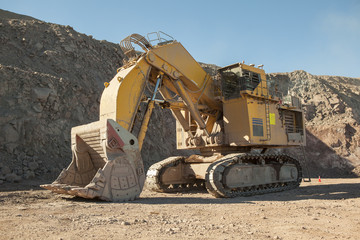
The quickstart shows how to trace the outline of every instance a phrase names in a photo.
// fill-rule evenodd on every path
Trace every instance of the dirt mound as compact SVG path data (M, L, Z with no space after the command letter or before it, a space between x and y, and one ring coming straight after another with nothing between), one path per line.
M48 23L14 14L8 14L1 10L0 17L1 38L0 56L0 181L17 181L23 178L40 177L47 176L53 178L59 174L60 170L68 165L71 159L70 138L70 131L73 126L81 125L98 120L99 105L100 97L104 87L104 82L109 81L116 73L116 69L122 65L123 54L118 44L95 40L91 37L74 31L71 27ZM150 127L142 151L146 167L157 161L170 155L175 152L175 123L169 111L161 113L156 109L153 114Z

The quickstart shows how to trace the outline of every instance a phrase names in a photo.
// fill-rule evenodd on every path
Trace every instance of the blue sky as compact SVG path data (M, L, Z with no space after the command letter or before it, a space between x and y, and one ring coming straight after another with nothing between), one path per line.
M138 33L144 35L148 33L161 30L167 33L182 43L193 56L198 61L224 66L245 60L246 63L263 64L266 72L288 72L301 69L313 74L324 75L335 75L353 77L360 77L360 0L286 0L220 1L184 0L180 1L162 0L145 1L141 0L128 1L116 0L103 1L87 0L64 0L60 1L50 0L0 0L0 8L10 11L31 16L44 21L71 26L77 31L90 35L99 40L105 40L116 43L132 33Z

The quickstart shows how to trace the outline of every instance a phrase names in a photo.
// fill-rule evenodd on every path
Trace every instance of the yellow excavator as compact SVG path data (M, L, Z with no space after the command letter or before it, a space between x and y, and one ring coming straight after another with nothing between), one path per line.
M252 64L236 63L219 69L215 77L210 76L180 43L160 33L152 33L149 40L139 34L132 34L119 43L126 56L124 64L110 82L106 83L100 102L100 121L72 128L71 133L72 161L53 183L41 186L54 192L87 198L98 198L103 200L120 202L132 200L140 196L145 182L150 190L161 192L177 192L191 189L204 188L215 197L233 197L276 192L298 187L302 179L302 169L297 159L284 154L266 154L267 150L273 148L298 147L306 144L303 112L298 98L291 97L285 101L269 89L269 84L261 65L256 67ZM189 156L173 156L152 165L146 175L140 153L152 111L155 105L170 109L176 120L176 143L178 149L198 149L200 154ZM133 135L134 120L141 102L146 102L147 106L137 136ZM145 89L150 89L152 93L146 97ZM135 49L136 44L142 48L141 52ZM162 95L162 99L156 99L158 93ZM151 44L155 38L158 44Z

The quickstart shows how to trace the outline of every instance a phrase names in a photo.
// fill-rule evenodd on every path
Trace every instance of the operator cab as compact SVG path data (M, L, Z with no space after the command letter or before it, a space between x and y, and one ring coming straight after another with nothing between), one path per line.
M243 63L235 63L237 64L230 65L219 69L218 71L220 76L221 82L222 93L225 100L237 98L241 98L241 91L247 91L254 92L258 85L265 81L265 75L263 75L264 71L262 69L253 67L252 65L247 65Z

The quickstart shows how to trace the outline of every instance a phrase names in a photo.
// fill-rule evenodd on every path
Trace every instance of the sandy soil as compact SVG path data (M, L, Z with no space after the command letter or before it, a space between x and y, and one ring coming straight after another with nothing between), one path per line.
M1 239L359 239L360 231L360 178L351 179L323 179L320 183L316 178L310 183L302 183L300 188L285 192L252 197L228 199L215 199L205 192L198 193L166 194L154 193L144 189L140 199L129 203L112 203L80 199L64 195L57 195L45 190L40 190L37 186L43 182L30 182L26 184L4 184L0 186L0 225Z

